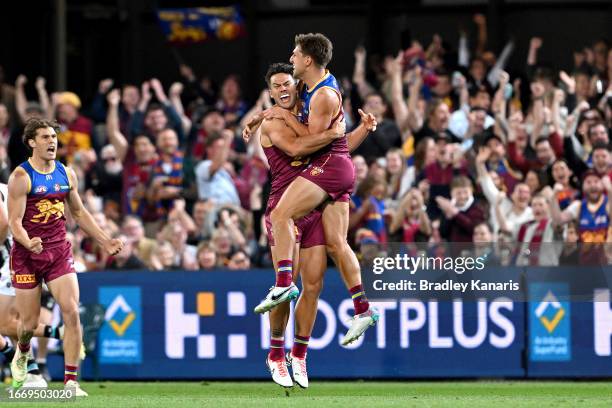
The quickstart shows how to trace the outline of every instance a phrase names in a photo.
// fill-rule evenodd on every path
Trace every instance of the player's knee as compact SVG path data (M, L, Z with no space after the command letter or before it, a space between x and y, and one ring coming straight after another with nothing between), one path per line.
M321 292L322 292L323 284L322 280L319 280L315 281L307 282L309 281L303 281L303 292L304 296L306 296L310 298L317 298L319 297Z
M326 250L327 252L332 258L337 259L338 255L342 253L343 248L343 244L340 240L334 239L327 239L326 237Z
M281 207L276 207L278 208L273 209L270 214L270 219L273 224L279 223L288 222L290 218L290 216L289 212Z
M69 304L59 306L61 310L63 321L65 326L69 327L80 326L79 308L77 303L67 303Z

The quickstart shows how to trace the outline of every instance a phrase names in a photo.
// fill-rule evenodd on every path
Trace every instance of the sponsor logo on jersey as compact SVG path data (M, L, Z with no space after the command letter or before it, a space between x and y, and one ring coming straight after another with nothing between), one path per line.
M59 190L61 189L59 184L57 182L54 186L54 189L57 193L57 191L61 191Z
M42 185L35 187L35 193L45 193L47 190L46 186Z

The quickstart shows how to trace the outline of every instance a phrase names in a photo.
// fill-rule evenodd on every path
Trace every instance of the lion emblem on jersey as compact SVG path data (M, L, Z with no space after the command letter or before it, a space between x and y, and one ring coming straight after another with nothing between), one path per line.
M36 203L36 207L40 213L33 216L30 222L39 223L48 223L50 216L56 216L56 219L61 218L64 214L64 203L56 198L53 203L48 199L42 199Z

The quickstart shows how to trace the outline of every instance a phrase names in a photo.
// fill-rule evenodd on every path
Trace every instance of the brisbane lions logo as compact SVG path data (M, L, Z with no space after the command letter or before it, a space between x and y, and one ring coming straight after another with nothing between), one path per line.
M36 207L40 213L33 216L30 222L37 223L48 223L50 216L55 216L56 219L61 218L64 214L64 203L57 199L53 200L56 202L52 203L49 199L44 199L36 202Z
M324 171L321 167L315 166L313 166L310 171L310 174L313 176L317 176L323 173Z

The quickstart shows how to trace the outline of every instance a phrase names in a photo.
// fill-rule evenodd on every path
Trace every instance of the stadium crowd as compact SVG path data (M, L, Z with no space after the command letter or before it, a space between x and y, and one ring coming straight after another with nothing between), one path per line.
M436 35L426 47L415 41L406 49L377 63L363 47L356 49L353 76L341 77L345 116L349 130L358 123L358 107L376 116L379 125L353 154L357 180L351 203L350 242L358 252L368 251L388 242L521 242L529 245L550 242L606 242L612 238L604 201L611 190L612 50L604 39L574 51L574 68L567 72L538 61L538 51L544 44L540 38L531 38L524 69L508 73L505 68L511 53L521 52L510 41L498 55L487 49L485 18L474 16L479 39L471 46L465 33L455 47ZM139 84L115 84L112 79L101 80L91 105L83 107L80 96L72 92L47 93L44 77L34 81L37 100L27 100L26 90L32 83L21 74L11 86L0 72L0 181L6 182L11 170L28 157L22 141L23 122L33 116L57 119L60 126L58 156L77 171L85 203L102 227L127 243L121 254L109 259L97 245L73 227L70 234L77 271L108 269L201 270L218 268L241 269L272 266L262 220L270 178L255 137L247 145L240 136L245 123L272 104L266 89L253 105L242 99L239 77L229 75L218 88L210 78L197 76L193 68L182 64L179 68L180 80L166 87L154 77ZM571 259L571 251L558 254ZM591 223L581 228L581 219Z

